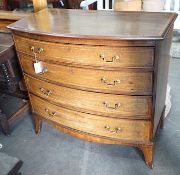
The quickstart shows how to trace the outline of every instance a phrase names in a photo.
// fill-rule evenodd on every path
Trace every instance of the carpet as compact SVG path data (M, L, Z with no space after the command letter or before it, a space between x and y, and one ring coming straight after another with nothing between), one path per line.
M180 31L174 31L173 34L172 44L170 53L172 58L173 60L173 58L178 59L180 59ZM165 117L167 117L171 109L172 104L171 101L171 88L169 84L167 85L166 100L165 104L166 106L165 113Z
M171 57L174 58L180 58L180 31L174 31L172 44L171 49Z
M165 106L166 104L165 113L165 117L167 117L171 109L172 104L171 101L171 88L169 84L167 86L166 97Z

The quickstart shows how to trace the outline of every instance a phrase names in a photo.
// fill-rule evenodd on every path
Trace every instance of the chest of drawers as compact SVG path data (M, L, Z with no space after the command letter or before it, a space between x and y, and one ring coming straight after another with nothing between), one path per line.
M154 137L158 127L162 124L165 105L165 99L167 80L169 61L169 53L171 42L173 23L176 17L175 13L153 13L131 12L113 12L70 10L45 9L27 18L21 20L9 26L12 31L17 52L28 90L34 116L36 134L40 132L42 120L46 121L56 128L66 133L84 140L108 144L124 144L137 147L144 153L145 161L148 166L152 167L153 157L153 147ZM35 65L39 65L39 71L35 70ZM46 17L46 23L43 22Z

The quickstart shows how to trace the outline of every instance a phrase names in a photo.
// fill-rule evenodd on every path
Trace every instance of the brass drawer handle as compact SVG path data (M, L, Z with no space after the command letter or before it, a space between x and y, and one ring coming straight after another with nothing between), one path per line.
M49 96L53 93L52 92L51 90L46 90L43 88L39 88L42 93L47 96Z
M114 80L112 83L108 82L106 78L104 76L102 79L101 77L101 82L109 86L114 86L121 83L121 80Z
M107 60L104 54L100 54L100 56L99 56L103 61L111 63L114 62L114 61L119 59L120 57L117 55L112 56L111 60Z
M103 104L106 108L116 110L119 108L120 108L121 104L119 102L114 105L115 106L110 106L107 102L103 102Z
M46 108L45 107L45 112L47 112L50 117L55 116L58 114L55 112L50 112L50 110Z
M31 48L30 48L33 54L35 55L39 54L45 50L42 48L35 48L35 46L31 46Z
M123 130L119 127L117 127L113 129L111 129L111 127L107 125L107 126L104 127L106 130L112 133L118 133L122 131Z

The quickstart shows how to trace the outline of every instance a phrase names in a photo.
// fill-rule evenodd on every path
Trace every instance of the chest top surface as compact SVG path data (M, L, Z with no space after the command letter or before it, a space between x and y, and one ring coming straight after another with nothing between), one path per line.
M155 13L147 12L128 12L106 11L91 11L81 10L59 9L45 9L37 13L31 15L18 21L13 24L9 25L9 29L36 34L40 34L54 36L68 37L75 38L110 39L134 40L163 39L168 29L173 23L176 17L176 13L167 13L159 12Z

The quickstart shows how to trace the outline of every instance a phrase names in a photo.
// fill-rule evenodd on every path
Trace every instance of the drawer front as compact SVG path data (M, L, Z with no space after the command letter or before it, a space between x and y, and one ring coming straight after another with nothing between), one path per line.
M32 105L34 111L39 114L43 117L52 121L54 121L62 125L81 131L88 133L106 137L110 137L110 138L127 140L140 141L148 141L150 136L150 121L137 120L117 119L113 118L109 118L83 113L78 112L59 107L32 95L30 97Z
M33 63L31 59L24 55L21 55L20 58L23 71L38 78L46 79L66 86L80 89L93 91L100 92L120 94L129 94L152 95L152 72L146 72L114 71L107 71L88 69L81 68L71 67L60 65L51 64L46 62L42 62L43 68L46 72L40 74L36 74L34 70Z
M45 42L30 39L21 37L15 35L14 37L16 45L17 50L30 55L34 56L33 52L36 52L39 58L46 60L51 60L60 62L64 62L74 64L90 66L111 68L128 67L152 67L154 60L154 47L117 47L97 46L77 45L69 44L65 44Z
M120 95L106 94L90 92L73 89L55 85L50 83L35 79L25 75L26 82L30 92L35 94L41 97L51 101L59 104L62 106L79 111L94 114L108 116L113 117L134 118L147 119L151 117L152 100L150 96L130 96Z

